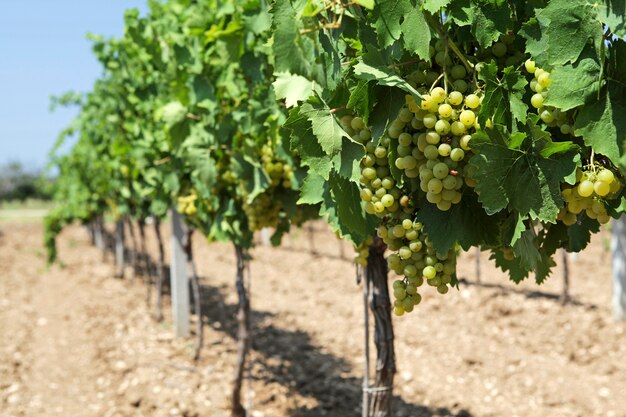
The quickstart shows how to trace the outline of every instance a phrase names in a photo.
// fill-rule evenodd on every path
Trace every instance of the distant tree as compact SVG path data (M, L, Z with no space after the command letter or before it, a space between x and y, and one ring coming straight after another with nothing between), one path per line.
M54 180L44 176L39 170L27 169L18 161L12 161L0 167L0 201L6 201L15 200L24 201L30 198L48 200L52 197Z

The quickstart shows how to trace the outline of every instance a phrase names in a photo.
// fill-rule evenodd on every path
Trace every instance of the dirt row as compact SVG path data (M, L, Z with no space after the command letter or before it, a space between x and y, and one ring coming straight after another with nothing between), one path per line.
M150 319L154 308L146 306L142 277L115 279L112 259L103 262L100 252L89 244L86 232L78 226L67 229L58 241L61 263L46 269L40 223L0 223L0 416L227 416L227 397L234 366L236 294L234 290L235 254L230 244L208 244L199 237L193 241L201 279L204 305L205 344L199 363L192 362L193 339L173 339L169 308L162 324ZM421 305L410 315L394 319L398 370L395 391L395 416L626 417L626 325L612 322L610 307L611 287L607 235L600 235L586 252L571 260L573 302L563 307L557 299L561 288L560 266L546 284L538 286L530 282L515 286L493 267L484 254L481 258L481 286L475 280L476 253L461 255L458 271L465 279L459 289L442 296L428 290ZM363 367L363 306L352 263L341 256L340 244L328 230L315 232L314 245L318 255L311 254L311 244L305 232L293 233L282 248L257 247L252 264L253 352L243 395L253 417L359 416ZM154 236L149 232L149 252L156 254ZM343 252L348 258L352 251L344 244Z

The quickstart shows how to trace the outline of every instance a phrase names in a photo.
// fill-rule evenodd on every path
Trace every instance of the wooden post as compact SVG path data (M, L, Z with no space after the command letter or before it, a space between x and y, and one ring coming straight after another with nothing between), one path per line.
M563 284L562 293L560 298L562 304L566 304L570 301L569 286L569 263L568 265L569 259L568 253L564 248L559 251L561 252L563 267Z
M623 215L619 220L613 220L612 227L612 237L611 242L613 273L613 312L615 320L626 320L626 219Z
M391 315L391 305L388 288L388 269L384 254L386 247L380 238L375 237L374 242L369 248L368 262L365 273L366 277L365 285L369 285L369 302L374 321L374 342L377 354L375 381L371 386L364 387L369 395L369 402L367 411L370 417L392 417L393 384L394 376L396 371L395 362L394 337Z
M104 241L102 222L102 220L100 216L99 216L94 219L93 223L95 239L95 246L99 249L103 251L105 246Z
M124 274L125 259L124 258L125 247L124 242L124 221L123 217L116 221L115 236L115 246L116 278L123 278Z
M172 233L171 242L171 257L170 274L172 309L176 337L187 337L189 334L189 283L186 268L186 255L184 249L184 232L183 221L180 215L175 210L171 210Z

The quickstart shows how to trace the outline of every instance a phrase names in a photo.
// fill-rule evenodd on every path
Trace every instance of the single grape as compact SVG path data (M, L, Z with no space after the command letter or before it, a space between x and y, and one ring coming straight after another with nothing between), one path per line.
M428 182L428 191L435 194L439 194L442 190L443 189L443 185L440 179L434 178Z
M435 278L437 272L433 266L427 266L423 268L422 273L422 274L425 278L430 280L431 279Z
M438 120L435 124L434 127L437 133L444 135L450 132L451 127L450 123L446 120L444 119L440 119L442 120Z
M473 111L469 110L464 110L461 114L460 113L459 120L464 126L469 127L473 125L475 120L475 115Z
M438 109L438 112L441 117L445 118L449 118L452 114L452 108L450 104L441 104Z
M449 156L452 149L450 145L446 143L443 143L438 146L438 151L440 156L445 157Z
M579 184L577 188L578 192L581 197L588 197L592 195L594 191L594 185L591 181L587 180L582 180Z
M435 87L431 92L431 96L434 101L438 103L442 103L445 99L446 98L446 94L444 89L440 87Z
M477 95L473 94L470 94L465 97L465 104L468 108L473 109L477 108L480 104L480 99Z
M462 148L455 148L451 150L450 157L452 160L453 161L457 162L463 160L465 154Z
M530 59L529 59L525 61L525 69L531 74L535 72L536 68L535 62Z
M610 191L610 185L606 182L598 180L594 184L594 190L597 195L602 197L608 195Z
M537 93L531 97L531 105L536 108L539 109L543 106L544 97L541 94Z
M613 173L613 172L608 169L601 169L597 174L597 179L604 182L608 184L610 184L614 181L615 177Z

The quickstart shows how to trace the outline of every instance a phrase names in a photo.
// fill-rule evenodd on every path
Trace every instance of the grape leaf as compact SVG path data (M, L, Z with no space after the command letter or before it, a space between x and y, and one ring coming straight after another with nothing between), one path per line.
M513 246L518 240L521 237L522 233L526 228L524 222L528 217L522 216L517 212L513 212L502 224L501 229L501 233L502 243L507 246Z
M318 84L325 85L326 81L323 68L316 62L319 54L319 46L317 38L308 33L303 35L299 31L305 28L301 25L302 19L298 16L299 12L304 10L307 0L276 0L273 7L273 15L272 19L274 31L273 36L273 47L275 58L275 71L300 75L308 79L315 80Z
M612 33L619 38L624 38L626 35L626 21L623 16L626 16L626 3L622 0L601 0L599 1L587 2L587 4L596 10L600 21L609 27Z
M602 26L596 19L597 15L586 0L551 0L545 8L537 11L536 17L525 23L519 33L527 40L526 52L530 54L539 66L548 69L576 61L587 44L590 37L598 46L603 36Z
M394 88L379 88L376 104L372 112L369 122L373 140L377 143L384 133L387 126L390 121L396 118L405 101L405 95L401 90Z
M321 195L323 199L319 214L325 217L334 232L340 233L340 235L358 245L374 233L376 225L378 224L378 219L365 213L361 206L358 187L353 183L333 173L330 177L329 181L324 181Z
M465 251L473 246L497 244L499 237L498 225L499 215L490 216L485 212L477 201L474 193L465 193L461 204L455 204L449 211L441 211L435 205L428 203L417 211L415 220L423 223L425 231L429 236L438 254L445 254L458 242Z
M375 86L373 81L360 80L357 86L352 91L346 107L350 109L354 109L358 115L362 116L366 125L368 125L370 112L373 102L373 98Z
M387 67L384 62L381 55L370 47L371 52L368 52L362 56L362 58L354 67L354 74L360 79L368 81L370 80L374 80L381 85L393 87L397 87L411 94L421 98L421 94L405 80L399 76L392 70Z
M571 226L567 226L560 222L554 225L551 225L545 239L547 245L554 251L559 247L563 247L570 252L579 252L586 248L590 242L592 233L598 232L600 227L599 223L583 214L579 218L578 222Z
M626 139L626 118L623 117L626 112L626 106L619 101L623 97L614 97L611 89L598 102L591 103L585 106L579 111L575 124L575 128L577 136L582 136L584 141L585 145L589 146L597 153L607 156L614 164L619 165L626 166L626 157L623 152Z
M423 8L433 14L437 13L438 11L444 7L448 6L448 4L452 1L450 0L424 0L423 3Z
M429 53L429 49L431 34L428 24L422 12L417 7L413 7L404 17L404 19L400 26L403 33L402 38L405 49L412 53L416 53L420 58L428 60L430 58Z
M493 62L484 66L479 74L479 78L485 82L485 93L478 116L480 125L484 125L487 119L491 118L493 123L506 125L511 131L514 119L525 124L528 108L523 99L527 82L523 75L512 67L508 67L504 69L501 79L498 78L498 66Z
M537 248L534 243L535 231L528 229L522 232L520 237L512 247L514 253L522 268L528 271L533 271L537 269L537 265L541 260L541 256Z
M311 123L313 133L324 152L331 157L341 152L344 137L351 139L341 127L329 109L320 103L316 103L306 102L300 108L300 114L304 115Z
M374 9L375 5L375 1L373 0L354 0L354 2L366 8L371 10Z
M310 122L306 116L300 114L298 107L291 111L289 117L283 126L291 131L290 140L290 149L300 155L302 166L308 166L313 171L328 181L330 172L332 168L332 162L328 157L321 147L313 133L312 127Z
M585 104L594 99L597 94L599 85L598 81L601 74L601 68L595 53L589 53L574 64L557 67L550 76L552 83L548 91L544 104L556 107L564 111L566 111Z
M477 182L476 191L479 195L479 199L488 213L495 213L505 209L518 211L523 216L527 215L548 222L554 222L563 201L561 197L560 184L576 167L574 152L567 152L576 149L575 145L550 142L549 137L541 136L534 131L526 132L519 132L508 137L497 127L478 132L474 135L475 145L479 153L470 159L470 164L476 167L477 171L474 177ZM552 154L552 148L560 150Z
M272 83L274 87L276 96L279 99L285 99L285 103L288 108L297 105L299 101L304 101L314 94L314 92L320 90L319 86L313 81L308 80L300 75L292 74L286 72L283 72L275 74L275 81Z
M497 40L501 33L506 33L508 30L513 28L513 22L511 18L511 11L507 1L499 0L472 0L472 4L471 8L473 16L472 23L472 31L481 47L486 49L493 41Z
M300 197L296 204L315 204L323 202L323 191L324 185L327 180L322 177L314 172L309 172L307 176L304 179L302 187L300 189Z
M414 6L410 0L376 0L377 5L372 12L372 18L379 42L381 48L385 48L393 44L395 41L400 39L402 32L401 23L406 15L410 13Z

